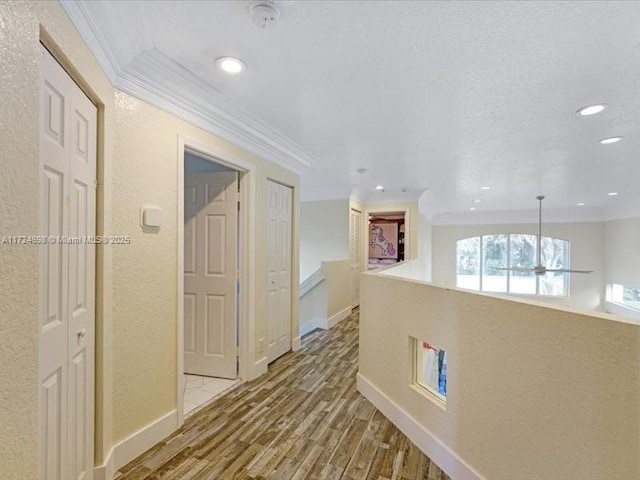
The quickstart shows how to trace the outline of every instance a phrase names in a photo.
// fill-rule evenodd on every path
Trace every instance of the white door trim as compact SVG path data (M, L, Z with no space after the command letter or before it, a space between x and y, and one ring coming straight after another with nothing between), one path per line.
M241 291L238 335L240 344L238 376L245 381L254 378L262 362L255 359L255 250L255 235L252 227L255 223L256 199L256 166L214 145L180 135L178 135L178 153L177 238L177 349L177 364L176 387L178 428L184 424L183 386L184 382L184 306L183 302L184 290L184 252L183 248L184 236L184 155L186 149L203 157L244 172L240 179L240 199L241 203L239 228L240 256L240 279Z

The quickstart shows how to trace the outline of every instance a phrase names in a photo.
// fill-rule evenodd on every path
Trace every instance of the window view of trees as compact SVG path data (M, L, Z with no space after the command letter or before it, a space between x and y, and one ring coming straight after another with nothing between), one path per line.
M555 296L566 296L568 291L568 273L550 272L543 276L536 276L533 272L504 270L504 268L533 268L537 262L537 236L528 234L496 234L464 239L457 241L457 287L492 292ZM569 268L569 242L561 239L546 237L541 238L541 263L549 269Z
M611 300L614 302L619 303L634 309L640 310L640 288L636 287L631 287L618 284L613 284L611 291L612 296Z
M480 269L480 237L474 237L461 240L457 242L457 267L458 279L457 286L464 288L476 290L480 290L480 281L479 277Z

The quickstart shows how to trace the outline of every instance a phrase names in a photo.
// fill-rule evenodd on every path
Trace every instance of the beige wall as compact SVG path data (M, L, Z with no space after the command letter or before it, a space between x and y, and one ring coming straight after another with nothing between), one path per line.
M544 297L545 302L590 309L602 310L604 302L604 226L600 221L591 223L571 223L567 224L551 223L544 225L543 235L570 240L570 264L572 268L593 270L593 274L571 274L570 279L570 296L566 298ZM536 234L539 226L531 224L511 224L509 225L495 225L433 226L433 262L432 279L434 283L450 286L456 286L456 240L485 234L500 233L523 233Z
M327 309L328 317L330 318L338 313L351 306L351 269L349 260L340 260L342 261L322 262L322 270L327 286Z
M303 335L316 328L330 328L329 320L351 307L351 266L349 260L338 260L340 261L322 262L321 269L322 280L310 290L300 298L299 314L300 322L299 333Z
M4 2L0 4L0 39L2 86L0 90L0 116L2 120L0 158L3 174L0 178L0 235L38 233L38 66L40 25L55 54L99 105L98 233L131 235L131 245L106 247L98 250L96 314L96 464L102 463L113 445L176 408L176 280L178 135L189 137L256 166L256 224L254 229L256 270L254 335L255 351L244 354L256 362L266 354L259 350L259 340L266 336L266 221L267 177L294 187L292 287L292 330L297 332L298 262L298 181L299 177L149 105L114 90L57 2ZM34 478L36 466L38 339L38 251L34 248L0 246L0 307L2 326L0 357L3 367L0 377L0 476L4 478ZM165 222L158 233L144 233L139 226L139 209L144 203L162 206Z
M320 268L321 262L326 261L340 260L349 258L349 199L339 200L300 202L300 279L304 280Z
M113 214L114 230L123 235L132 235L131 246L114 250L113 266L114 274L114 345L119 345L114 357L115 380L114 385L114 435L116 441L175 408L176 287L177 209L177 155L179 135L210 145L230 155L256 165L257 186L256 211L257 224L253 230L256 247L255 338L256 350L251 357L258 361L267 353L259 350L260 340L266 337L266 230L267 178L294 186L297 194L298 180L297 176L246 152L160 110L121 92L116 92L116 145L114 163L114 191ZM139 224L139 207L145 204L159 205L164 210L165 223L158 233L144 233ZM140 396L139 389L141 382L149 383L145 401L131 401ZM291 268L297 273L298 265L295 261ZM298 316L296 307L292 313L294 319ZM297 299L297 275L294 294ZM293 332L298 328L296 319Z
M621 284L633 287L640 287L640 218L634 218L632 219L620 220L605 222L605 250L606 282L610 284L613 283Z
M368 273L362 277L359 373L484 478L495 480L588 479L640 479L640 387L640 326L620 321L602 314L578 313L538 303L506 299L413 281ZM448 396L445 411L410 386L409 336L430 342L446 350L448 361Z

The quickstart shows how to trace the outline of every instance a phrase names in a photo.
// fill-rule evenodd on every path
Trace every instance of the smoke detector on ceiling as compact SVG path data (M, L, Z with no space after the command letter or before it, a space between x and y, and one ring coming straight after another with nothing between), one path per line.
M252 20L255 26L260 29L272 29L277 25L279 18L279 10L270 2L262 2L254 5L251 9Z

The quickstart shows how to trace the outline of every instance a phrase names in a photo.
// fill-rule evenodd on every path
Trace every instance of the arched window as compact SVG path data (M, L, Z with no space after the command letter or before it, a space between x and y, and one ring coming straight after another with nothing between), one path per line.
M568 296L568 273L552 272L538 276L534 272L506 270L503 268L533 268L537 261L537 236L528 234L493 234L467 238L457 241L456 286L463 288L488 292L551 296ZM569 268L569 242L559 238L541 237L541 263L549 269Z

